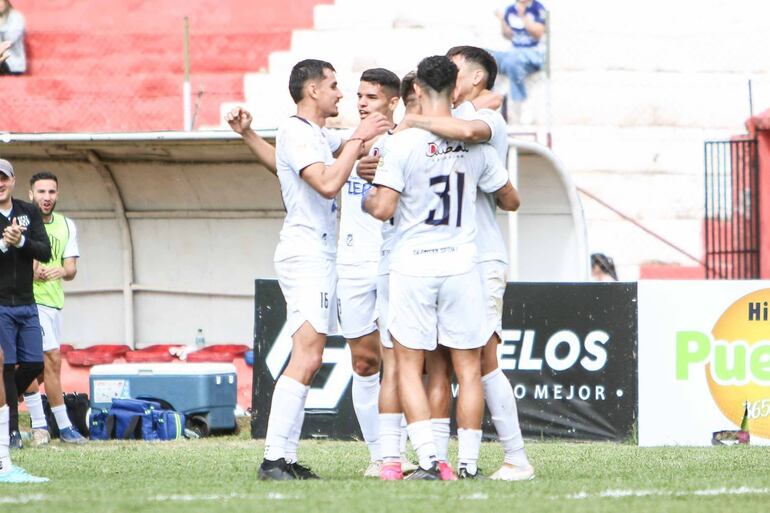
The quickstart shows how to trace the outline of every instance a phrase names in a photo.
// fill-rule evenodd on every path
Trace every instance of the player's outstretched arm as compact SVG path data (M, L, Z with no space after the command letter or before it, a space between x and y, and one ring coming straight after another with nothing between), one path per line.
M420 128L428 131L440 137L451 140L457 140L469 143L481 143L488 142L492 136L492 132L489 126L484 121L478 120L463 120L447 116L441 117L437 117L412 114L407 114L399 125L405 128Z
M319 162L304 168L301 172L301 176L310 186L327 199L334 199L348 179L355 163L359 157L367 141L388 130L390 123L384 115L375 113L366 117L357 128L342 149L334 163L328 166Z
M506 211L516 211L520 206L520 199L516 189L509 180L504 186L495 193L498 207Z
M398 203L399 193L391 188L384 186L375 186L368 190L363 199L362 206L363 210L381 221L386 221L392 218L395 212Z
M232 130L242 136L243 140L261 164L267 168L273 175L277 174L275 151L274 147L254 132L251 126L253 118L251 114L244 109L237 107L230 111L225 118Z

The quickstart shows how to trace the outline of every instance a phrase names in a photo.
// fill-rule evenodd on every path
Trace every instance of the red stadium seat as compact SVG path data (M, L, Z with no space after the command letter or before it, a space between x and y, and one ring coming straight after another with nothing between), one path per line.
M173 361L177 358L167 351L163 352L162 351L142 349L143 350L129 351L124 356L126 362L131 363L167 362Z
M231 362L236 358L236 354L229 352L219 352L200 350L187 355L187 362Z

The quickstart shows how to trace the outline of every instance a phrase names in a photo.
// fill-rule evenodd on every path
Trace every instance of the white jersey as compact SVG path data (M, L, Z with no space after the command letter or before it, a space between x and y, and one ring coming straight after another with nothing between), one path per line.
M472 145L441 139L425 130L413 128L394 135L386 143L375 178L374 183L388 187L400 193L395 219L396 239L390 258L390 270L406 275L439 277L463 274L472 270L477 260L475 240L476 235L475 204L477 187L485 192L496 192L508 182L508 174L493 148L488 145Z
M496 219L497 206L495 195L479 191L476 202L476 211L477 231L476 242L480 262L495 261L507 262L507 250L503 236ZM487 124L491 131L491 137L487 144L491 145L497 152L502 164L507 165L508 140L506 123L502 116L497 112L490 109L482 109L477 111L471 102L466 101L453 110L453 116L459 119L470 120L480 120Z
M282 124L276 138L276 164L286 215L280 235L280 241L276 248L274 259L277 262L300 256L334 259L336 251L336 200L325 198L311 187L301 176L301 171L308 166L315 163L330 165L334 162L333 152L340 146L341 140L334 132L322 128L307 120L294 116Z
M382 243L382 222L365 212L361 208L361 199L363 194L373 186L358 176L357 165L341 191L341 210L338 247L337 252L337 264L354 265L364 262L379 262ZM389 134L384 134L375 142L369 152L370 157L380 155L383 145Z

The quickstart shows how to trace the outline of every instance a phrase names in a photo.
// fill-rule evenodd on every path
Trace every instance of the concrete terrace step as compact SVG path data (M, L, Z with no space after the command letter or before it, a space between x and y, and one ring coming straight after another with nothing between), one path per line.
M129 2L118 0L102 0L98 2L90 2L70 0L28 0L19 6L26 16L30 31L62 31L65 27L74 32L104 33L108 34L129 33L140 27L147 32L183 35L183 17L189 17L191 33L214 30L221 33L268 30L290 30L296 27L313 26L313 6L322 3L328 3L333 0L282 0L279 7L274 0L133 0Z
M116 73L129 75L137 73L162 72L183 72L183 40L176 36L145 33L108 35L37 32L28 37L30 60L30 73L34 75L49 75L64 74L114 77ZM288 47L290 40L290 31L275 32L224 34L198 34L191 37L190 47L191 67L192 72L211 73L245 72L266 67L270 49ZM104 52L119 54L119 58L105 58Z
M124 131L182 129L182 74L153 74L132 75L119 81L108 80L96 81L90 76L54 76L48 77L30 76L14 77L4 81L3 89L8 98L15 98L0 109L0 129L19 132L58 131ZM196 74L190 78L193 94L203 90L203 95L193 101L198 104L197 125L218 123L220 102L236 95L242 86L242 75L238 73ZM29 113L44 113L44 126L38 117Z

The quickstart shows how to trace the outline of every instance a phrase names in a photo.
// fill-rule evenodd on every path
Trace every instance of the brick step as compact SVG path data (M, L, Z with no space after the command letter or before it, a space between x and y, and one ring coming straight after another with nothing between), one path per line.
M153 72L170 73L183 73L183 42L180 36L151 34L147 33L135 34L101 35L62 33L33 33L28 39L30 75L58 75L119 76ZM253 71L266 67L269 54L273 49L288 48L291 36L290 31L271 31L267 32L228 34L201 34L191 37L190 48L191 70L195 72L212 73ZM114 58L106 58L105 53L116 55Z
M129 2L118 0L102 0L98 2L89 2L69 0L27 0L18 7L23 11L30 29L46 31L58 31L65 27L77 32L86 31L93 33L125 33L139 28L148 32L181 34L183 29L183 17L189 17L191 32L214 29L223 33L234 31L242 32L246 30L258 31L268 28L285 30L300 26L311 26L313 21L313 7L318 4L332 3L332 0L282 0L277 8L275 0L133 0Z

